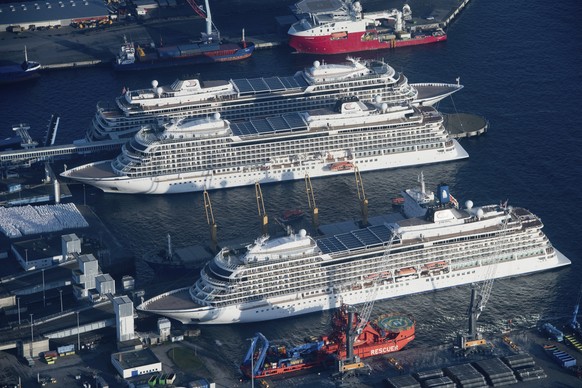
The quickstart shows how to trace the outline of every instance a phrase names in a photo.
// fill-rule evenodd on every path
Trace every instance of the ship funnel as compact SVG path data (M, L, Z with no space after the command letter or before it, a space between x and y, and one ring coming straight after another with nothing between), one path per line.
M437 190L438 199L441 204L446 204L450 202L450 197L448 184L442 183L438 185Z

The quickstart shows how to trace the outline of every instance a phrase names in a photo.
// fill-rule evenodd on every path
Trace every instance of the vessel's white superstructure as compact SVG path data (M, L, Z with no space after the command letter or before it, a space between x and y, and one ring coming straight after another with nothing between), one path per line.
M88 164L63 172L62 176L95 186L107 192L157 194L188 192L226 188L301 179L308 173L311 178L349 173L357 166L360 171L367 171L456 160L469 157L456 140L450 138L443 124L443 116L432 107L389 106L378 99L374 104L366 104L353 98L346 101L339 101L334 109L319 109L308 112L292 113L232 124L217 114L213 118L193 119L167 125L162 129L147 128L141 130L122 147L122 152L116 159Z
M376 300L424 292L482 281L492 274L496 278L511 277L570 265L570 261L553 246L542 231L543 224L539 218L526 209L492 205L474 208L468 200L464 209L442 204L431 208L423 218L406 219L393 224L378 225L335 236L315 240L302 231L297 234L271 240L262 236L241 255L223 248L201 271L201 277L193 286L176 290L155 297L137 306L139 310L167 316L187 324L196 323L220 324L261 321L288 317L335 308L345 303L354 305L365 302L370 292L377 292Z
M114 105L101 102L97 103L97 111L86 137L88 141L130 137L145 125L161 125L171 118L204 117L217 112L229 120L238 120L332 106L337 99L353 95L364 100L371 100L377 96L390 105L406 103L432 105L462 88L461 84L429 83L409 84L406 77L382 61L363 61L349 57L346 64L329 64L316 62L310 67L298 72L293 76L246 79L232 79L228 81L201 81L197 79L176 80L172 85L159 86L157 81L152 81L152 88L136 90L124 89L122 95L117 97Z

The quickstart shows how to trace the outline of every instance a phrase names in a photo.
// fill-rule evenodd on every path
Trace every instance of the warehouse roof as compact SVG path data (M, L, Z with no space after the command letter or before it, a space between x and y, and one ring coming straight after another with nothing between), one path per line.
M19 2L0 4L0 25L24 25L42 21L70 19L76 19L107 16L109 12L103 0L38 0L34 1Z

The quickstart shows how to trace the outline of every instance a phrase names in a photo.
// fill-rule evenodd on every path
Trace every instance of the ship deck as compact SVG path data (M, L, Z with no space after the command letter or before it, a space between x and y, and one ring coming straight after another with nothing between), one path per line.
M111 178L116 177L112 169L110 161L101 162L87 165L82 168L69 170L66 171L66 177L70 178L89 179L87 178L96 179L100 179Z
M203 306L192 301L189 292L190 287L186 287L178 290L168 292L153 298L145 302L137 308L145 311L188 310L203 307Z
M462 85L451 84L443 83L414 83L409 84L418 90L417 100L421 101L428 100L442 96L447 96L461 89Z

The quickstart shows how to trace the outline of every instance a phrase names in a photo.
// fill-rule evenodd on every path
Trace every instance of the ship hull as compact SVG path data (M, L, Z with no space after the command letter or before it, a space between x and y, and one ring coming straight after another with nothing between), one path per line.
M242 60L251 56L255 47L253 43L248 43L245 47L241 47L237 49L230 48L221 48L218 50L202 52L189 56L180 56L164 58L157 57L147 60L136 60L136 62L127 64L119 64L114 62L113 66L116 71L131 71L146 70L197 64L204 64Z
M144 194L161 194L180 193L222 189L253 185L257 182L264 184L304 179L306 170L311 178L333 176L341 174L352 174L354 170L332 170L329 163L314 161L297 166L286 165L276 168L272 166L268 169L243 172L238 171L232 174L215 174L211 171L192 173L184 173L176 175L141 178L113 177L107 178L83 178L77 177L74 179L98 188L109 193ZM453 161L468 158L468 154L456 140L452 140L453 146L446 151L442 149L415 150L414 152L400 153L379 156L373 159L369 158L351 160L352 164L356 165L361 172Z
M374 292L374 286L357 289L348 289L341 292L331 292L327 294L312 295L308 297L298 294L291 295L287 294L243 305L235 305L221 308L205 307L178 309L160 309L148 308L151 302L147 301L137 308L140 310L161 315L178 320L185 324L225 324L255 322L285 318L337 308L343 304L356 305L367 301L369 293ZM384 284L377 288L375 300L380 300L449 288L483 281L490 273L490 266L477 266L454 271L446 275L424 275L420 274L398 279L393 283ZM494 278L506 278L559 268L572 263L559 250L554 250L557 254L548 259L537 258L519 259L497 264L494 274ZM391 349L382 347L374 350L374 355L388 353ZM167 294L156 297L151 301L158 300Z
M289 45L299 53L316 54L339 54L355 52L388 49L435 43L441 42L447 39L447 35L439 35L435 36L431 35L407 39L394 39L384 40L374 39L366 41L362 39L364 32L354 32L348 34L346 39L334 40L331 35L319 36L290 35L289 40Z

